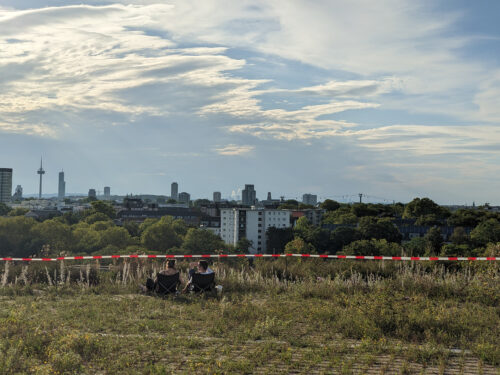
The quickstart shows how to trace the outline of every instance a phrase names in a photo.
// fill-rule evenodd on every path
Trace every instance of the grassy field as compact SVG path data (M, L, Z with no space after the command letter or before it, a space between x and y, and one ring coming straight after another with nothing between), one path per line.
M498 263L457 264L447 268L443 264L329 261L308 259L278 260L262 259L252 268L243 260L226 260L213 266L224 289L221 296L182 295L177 297L159 298L138 293L137 284L163 266L157 261L107 264L90 263L79 268L74 265L1 265L0 278L0 374L72 374L268 373L467 374L500 374L500 276Z

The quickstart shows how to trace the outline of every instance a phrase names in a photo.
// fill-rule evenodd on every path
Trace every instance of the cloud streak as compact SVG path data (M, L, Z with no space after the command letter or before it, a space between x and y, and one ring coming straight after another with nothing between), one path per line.
M115 163L129 156L128 165L141 171L144 165L151 166L162 189L168 174L204 174L211 162L236 171L242 159L226 156L249 156L261 165L269 165L269 172L254 177L269 181L274 178L273 161L281 167L295 158L299 149L305 166L326 162L324 170L334 161L345 181L366 182L356 171L365 173L373 181L381 179L384 192L391 183L409 189L408 180L421 187L444 183L447 169L467 177L466 166L474 169L473 178L483 181L499 161L499 113L500 76L494 44L486 44L495 58L484 59L469 50L479 43L496 43L499 36L459 31L456 26L469 15L464 9L442 10L444 2L391 0L318 1L314 2L281 0L228 2L183 0L159 1L92 1L95 5L71 5L77 1L53 0L59 6L21 10L0 8L0 148L9 149L8 139L25 139L38 160L42 143L60 146L71 142L70 150L82 150L79 159L94 159L95 167L108 157ZM333 186L338 182L313 172L301 178L311 186ZM25 6L38 7L36 2L27 0ZM148 148L130 156L136 148ZM14 8L18 2L6 0ZM218 181L222 176L206 176ZM168 164L169 173L161 175Z
M247 145L239 145L231 144L226 146L215 148L215 150L218 154L226 156L237 156L249 154L251 152L255 149L255 146Z

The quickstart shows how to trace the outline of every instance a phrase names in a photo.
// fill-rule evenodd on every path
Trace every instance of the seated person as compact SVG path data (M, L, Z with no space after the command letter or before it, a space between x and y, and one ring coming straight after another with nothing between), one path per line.
M167 262L167 268L159 272L160 274L165 275L171 276L172 275L178 274L179 272L175 267L175 259L169 259ZM158 278L156 276L155 280L148 278L145 286L141 286L141 288L144 292L149 291L155 291L157 287L158 282ZM180 276L179 278L179 282L181 282Z
M189 280L185 287L182 291L184 293L188 291L192 284L192 282L193 274L198 273L203 275L212 274L215 272L213 270L209 268L207 260L201 260L198 262L194 262L190 263L189 276Z

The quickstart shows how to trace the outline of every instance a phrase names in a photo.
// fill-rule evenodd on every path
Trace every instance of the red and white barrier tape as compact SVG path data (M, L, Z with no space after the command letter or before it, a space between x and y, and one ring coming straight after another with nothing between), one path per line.
M137 258L144 259L153 258L151 259L174 258L258 258L265 257L269 258L292 257L317 258L336 259L371 260L387 260L410 261L500 261L500 257L419 257L397 256L374 256L352 255L294 254L218 254L184 255L168 255L105 255L83 256L70 256L51 258L20 258L6 257L0 258L0 261L24 261L28 262L35 261L51 261L74 260L122 259Z

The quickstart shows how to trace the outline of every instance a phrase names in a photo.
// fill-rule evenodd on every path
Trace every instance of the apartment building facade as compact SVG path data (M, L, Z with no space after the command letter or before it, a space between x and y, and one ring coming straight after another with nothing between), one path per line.
M220 235L224 242L235 246L240 239L246 238L252 242L250 250L255 253L265 253L267 249L266 246L266 232L269 227L284 228L290 227L290 211L286 210L262 209L240 208L226 208L221 210L221 218Z

